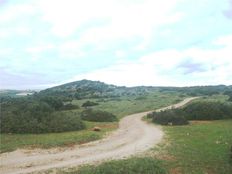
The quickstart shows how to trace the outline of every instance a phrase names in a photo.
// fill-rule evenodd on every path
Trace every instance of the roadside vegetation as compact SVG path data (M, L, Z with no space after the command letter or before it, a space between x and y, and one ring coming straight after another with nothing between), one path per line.
M148 118L151 118L154 123L157 123L163 125L183 125L188 124L190 120L213 120L228 119L232 119L232 103L230 102L209 101L196 101L198 102L193 102L187 105L182 108L174 109L158 112L154 112L150 114L147 115Z
M72 174L167 174L167 172L162 165L162 163L158 160L156 160L150 157L138 158L139 157L135 157L131 158L122 160L115 160L108 162L106 162L97 166L89 165L83 167L79 170L74 168L70 171L66 172L61 172L59 173Z

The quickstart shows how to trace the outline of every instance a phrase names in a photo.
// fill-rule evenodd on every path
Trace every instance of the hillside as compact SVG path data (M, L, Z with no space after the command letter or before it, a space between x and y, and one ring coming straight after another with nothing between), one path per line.
M136 97L145 96L158 91L163 92L169 92L167 93L178 92L184 95L192 96L205 95L210 95L226 93L231 93L232 89L232 86L221 85L213 86L204 86L182 87L161 87L145 86L129 87L112 85L108 84L98 81L84 80L80 80L82 81L77 81L46 89L37 94L39 95L54 96L69 100L75 99L96 98L110 98L126 96L129 97L133 96Z
M99 81L81 80L82 81L77 81L65 84L47 89L40 92L39 95L53 95L61 97L74 98L78 99L89 98L97 98L114 97L127 96L131 96L144 95L148 93L158 89L157 87L146 87L142 86L136 87L129 87L112 85L104 83Z

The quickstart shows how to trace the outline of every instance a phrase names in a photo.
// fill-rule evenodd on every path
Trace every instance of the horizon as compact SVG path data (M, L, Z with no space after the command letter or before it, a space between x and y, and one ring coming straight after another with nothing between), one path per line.
M0 91L8 90L25 91L38 91L45 90L51 88L57 87L63 85L64 85L75 82L83 81L87 80L85 81L99 82L103 83L107 85L112 85L118 87L124 87L128 88L133 87L131 88L136 87L162 87L160 88L167 87L179 88L192 87L198 87L215 86L232 86L232 84L230 85L221 84L213 85L204 85L188 86L150 86L146 85L130 86L120 86L113 84L106 83L98 80L93 80L84 79L76 81L75 81L59 84L45 88L35 89L31 88L27 89L22 89L18 88L17 90L17 88L13 89L12 88L4 89L0 88Z
M24 90L36 89L40 90L59 85L83 79L95 80L119 86L170 86L175 87L228 85L232 85L232 0L210 1L192 0L188 1L178 0L139 0L135 1L127 0L101 0L97 1L89 0L84 1L72 0L39 0L35 1L25 0L18 1L0 0L0 19L1 23L0 32L0 89L17 89Z

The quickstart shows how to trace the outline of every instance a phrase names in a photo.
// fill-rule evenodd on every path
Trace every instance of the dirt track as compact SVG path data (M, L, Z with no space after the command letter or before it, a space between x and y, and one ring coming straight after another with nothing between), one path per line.
M149 149L161 141L163 134L162 130L160 128L142 121L141 118L151 111L147 112L139 113L127 116L122 119L119 124L119 129L108 136L107 138L80 146L76 146L75 148L70 148L61 150L56 148L47 150L40 149L32 150L19 150L12 152L0 154L0 158L1 162L0 166L0 170L2 174L13 174L36 172L47 170L55 168L59 168L77 166L84 164L113 159L118 159L130 156ZM181 102L180 103L156 110L158 111L167 109L180 107L184 105L195 98L188 98Z

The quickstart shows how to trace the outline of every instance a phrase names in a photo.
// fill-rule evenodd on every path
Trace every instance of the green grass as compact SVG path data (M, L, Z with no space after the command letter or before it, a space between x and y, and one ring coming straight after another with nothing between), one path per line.
M70 146L74 144L79 144L99 139L107 132L112 130L116 128L117 123L108 123L108 129L106 125L101 132L94 132L89 130L91 127L104 125L106 123L85 122L87 125L87 130L76 131L72 132L59 133L39 134L1 134L0 150L1 152L12 151L18 148L47 148L63 146ZM137 97L136 96L116 98L95 99L75 100L74 99L73 104L78 104L80 107L85 101L90 100L100 104L92 108L110 112L114 114L119 118L120 118L129 114L151 110L152 110L178 102L184 98L179 93L163 92L162 93L157 91L158 92L150 93L149 95ZM73 110L71 111L79 115L84 108ZM113 129L111 125L111 124L114 124ZM68 110L63 112L69 112Z
M224 120L222 121L199 122L186 126L168 126L164 128L166 135L166 141L162 144L160 144L161 152L157 156L165 161L167 169L172 173L176 172L186 174L207 174L205 173L214 174L232 174L232 165L229 158L229 151L232 144L232 120Z
M216 94L218 95L206 96L202 97L193 101L194 102L205 101L216 102L220 101L218 102L226 102L228 100L229 96L221 94Z
M106 162L97 166L93 166L89 165L82 167L79 170L75 168L68 172L62 172L60 173L73 174L165 174L167 173L165 169L162 166L161 162L152 158L148 157L140 158L133 157L135 158L126 159L122 160L116 160L108 162Z
M1 138L0 149L1 153L4 152L16 150L18 148L46 148L57 147L68 146L72 146L76 144L80 144L99 139L103 137L106 133L113 130L117 128L117 122L109 123L108 123L86 122L87 129L85 130L69 132L59 133L37 134L1 134ZM92 128L95 126L101 127L102 130L99 132L92 131Z
M130 114L141 112L152 110L162 107L167 106L171 104L176 103L187 97L182 97L179 93L163 92L162 93L157 91L158 92L151 93L148 95L143 96L139 97L134 96L128 97L115 98L107 99L93 99L75 100L74 99L73 104L77 104L80 106L85 102L88 100L99 103L99 105L92 107L95 109L103 110L112 113L118 117L118 118L122 118L122 117L127 115Z

